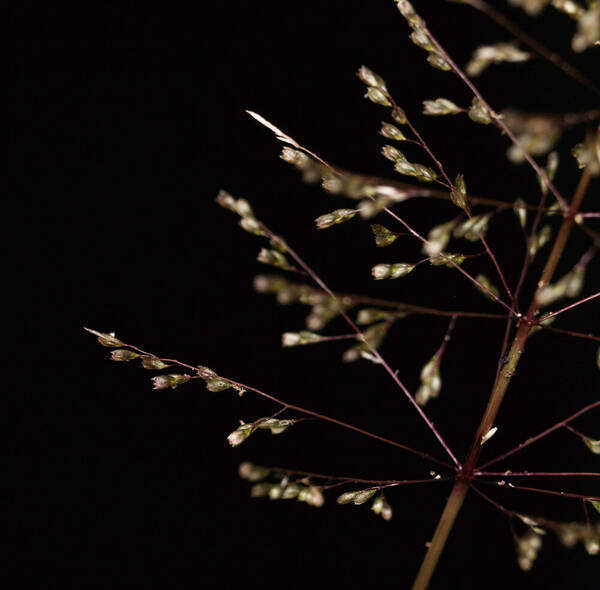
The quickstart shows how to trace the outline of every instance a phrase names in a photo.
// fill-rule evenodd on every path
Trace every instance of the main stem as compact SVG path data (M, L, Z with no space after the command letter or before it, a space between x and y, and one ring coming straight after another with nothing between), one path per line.
M526 315L521 318L505 364L493 389L490 398L464 465L459 474L440 519L433 537L411 590L426 590L442 551L474 477L474 470L482 448L481 443L483 437L491 428L498 412L509 384L516 370L526 342L534 323L534 317L539 308L537 297L539 290L550 282L565 247L574 222L574 218L581 204L591 177L589 170L585 169L581 177L571 204L562 223L551 253L544 268L535 294Z

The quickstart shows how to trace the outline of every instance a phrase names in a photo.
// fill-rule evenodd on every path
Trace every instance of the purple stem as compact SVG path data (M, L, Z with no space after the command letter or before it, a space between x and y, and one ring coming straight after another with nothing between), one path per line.
M539 321L540 323L548 319L566 311L587 302L596 298L600 296L600 291L594 294L573 303L565 307L558 310L545 315Z
M537 488L515 485L510 483L506 486L511 489L515 489L523 491L529 491L544 494L577 499L588 501L600 501L600 497L584 495L575 493ZM504 487L498 482L490 482L483 480L479 482L488 485L494 485L498 487Z
M556 430L565 426L571 421L593 409L596 407L600 406L600 400L587 406L563 420L559 422L514 448L480 466L478 470L481 470L488 466L500 461L513 454L519 451Z
M556 476L578 476L585 477L589 476L596 477L600 477L600 473L596 472L531 472L527 471L523 472L515 472L508 470L504 472L477 471L473 474L476 476L485 476L508 477L535 476L535 477Z
M455 469L455 467L428 454L397 442L380 436L360 428L330 417L299 406L287 403L269 394L258 389L235 381L221 376L220 378L235 386L251 391L280 405L285 409L291 409L351 430L414 454L450 469ZM173 359L167 359L156 356L133 345L123 343L122 347L128 347L138 352L143 355L151 357L190 369L196 373L198 367Z
M411 394L405 386L378 351L367 342L362 332L345 311L339 300L336 296L324 282L303 260L287 243L285 243L268 228L263 224L261 224L264 231L271 239L276 240L285 245L287 251L292 257L311 277L319 287L329 295L338 305L342 316L348 324L365 343L369 348L371 352L392 378L415 408L435 436L451 458L456 466L460 469L461 465L454 455L445 441L426 414L416 402Z

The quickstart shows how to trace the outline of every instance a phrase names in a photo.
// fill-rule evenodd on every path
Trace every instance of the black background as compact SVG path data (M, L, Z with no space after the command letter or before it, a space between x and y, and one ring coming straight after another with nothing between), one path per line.
M379 155L378 125L388 112L366 101L355 71L363 62L380 74L452 173L464 172L471 192L511 201L520 196L535 204L539 194L534 174L525 166L509 166L503 154L507 144L494 129L476 125L463 118L434 119L420 116L420 100L444 96L466 105L470 94L453 75L429 68L424 53L407 40L408 29L391 2L234 2L176 7L90 6L21 13L9 21L19 33L10 138L23 209L16 219L24 231L17 276L27 308L19 330L28 344L14 364L24 377L9 398L15 410L6 451L16 468L7 505L12 526L10 567L17 571L23 588L234 587L244 584L284 587L409 587L444 504L450 483L394 490L387 496L396 514L388 524L364 507L335 506L333 493L324 508L249 499L249 486L235 474L240 461L371 478L427 478L431 465L384 445L318 422L303 423L277 438L261 432L234 450L225 441L240 419L252 420L276 409L253 395L211 394L195 383L170 391L152 391L149 374L135 364L114 364L82 326L111 332L154 353L210 366L222 374L442 457L442 449L380 368L369 363L341 364L343 342L281 351L280 333L302 328L306 308L277 306L271 297L252 293L252 277L266 269L254 260L261 240L238 229L233 215L214 205L220 187L251 200L259 218L286 238L333 288L452 309L497 310L453 270L423 266L402 281L373 283L368 271L375 262L418 259L418 245L403 237L388 251L375 250L367 224L358 220L318 233L313 218L347 203L299 180L295 171L279 160L277 141L243 112L253 108L327 159L357 171L390 176L390 164ZM597 588L600 568L580 547L564 550L550 534L531 574L518 570L506 518L471 493L458 519L431 588ZM483 456L490 458L598 398L594 344L547 333L532 338L497 420L500 429ZM489 394L504 323L461 319L442 365L443 393L426 409L459 458L465 455ZM556 112L594 108L598 98L543 61L500 66L477 82L493 106ZM460 64L479 43L506 40L508 35L467 7L437 1L416 4L435 34ZM420 369L439 345L447 321L415 315L397 325L381 350L413 392ZM499 468L597 471L597 460L569 433L557 433ZM573 24L551 9L534 21L502 6L514 18L592 77L598 50L574 56L568 47ZM564 520L583 519L580 502L491 489L490 494L512 508ZM488 237L512 285L518 277L523 248L515 218L507 212L492 227ZM397 207L422 232L456 214L449 204L421 201ZM566 196L573 192L579 174L567 150L581 139L581 129L569 131L559 146L562 159L556 182ZM557 320L556 327L599 332L598 305L594 301ZM590 243L576 231L557 274L567 272ZM534 485L599 493L593 482L536 480ZM598 262L591 264L583 296L598 291ZM598 437L598 412L577 422L580 429ZM493 274L483 256L467 263L469 272ZM584 209L595 210L596 180ZM327 333L346 333L343 322L335 322ZM427 163L415 149L408 156Z

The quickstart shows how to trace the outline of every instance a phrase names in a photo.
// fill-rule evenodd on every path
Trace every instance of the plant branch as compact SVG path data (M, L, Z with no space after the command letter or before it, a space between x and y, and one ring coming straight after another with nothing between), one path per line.
M575 493L531 487L520 486L510 483L506 486L511 489L534 492L549 495L560 496L558 497L572 498L587 501L600 501L600 497L596 496L584 495ZM504 485L499 482L491 482L483 480L477 480L481 483L488 485L494 485L497 487L504 487Z
M600 95L600 91L597 87L575 68L565 61L556 53L552 51L522 30L505 16L488 3L483 0L461 0L461 2L469 5L485 14L493 20L500 26L512 34L523 43L542 57L549 61L566 74L579 82L597 95Z
M479 289L487 294L497 303L501 305L511 313L512 315L517 316L519 315L511 306L507 304L488 288L481 283L445 254L440 251L440 256L465 276ZM415 230L405 221L390 209L386 207L384 210L395 219L399 222L414 236L424 244L429 244L428 240L421 235Z
M441 435L430 420L403 383L382 356L377 349L370 344L364 336L361 330L348 315L340 301L324 282L304 261L290 246L263 224L262 225L263 231L273 240L279 242L296 262L299 265L306 271L320 288L324 291L337 303L341 315L350 326L369 348L371 352L392 378L402 391L417 411L453 461L456 466L460 468L460 464Z
M600 336L596 336L592 334L587 334L563 329L555 328L551 326L547 326L539 323L539 327L547 331L566 335L579 338L587 339L600 342Z
M508 509L491 498L485 494L480 490L479 490L477 486L473 485L472 488L475 492L500 511L505 514L511 517L517 516L517 513L513 511Z
M336 175L342 178L351 177L361 181L361 183L388 186L407 193L407 198L419 197L424 198L432 198L449 201L451 200L449 191L443 191L415 185L391 179L357 173L350 171L326 161L303 146L297 144L299 149L312 157ZM467 198L472 205L482 205L496 208L500 210L516 208L532 211L537 211L538 206L525 203L516 206L512 203L482 196L468 194ZM422 147L417 141L410 141L416 144ZM546 208L543 212L549 212Z
M441 344L434 356L438 358L438 363L439 363L444 353L447 346L451 339L452 333L455 327L457 316L453 315L449 323Z
M600 297L600 291L589 296L575 302L571 304L556 311L546 314L537 321L542 322L556 316L562 313L594 299Z
M259 115L251 111L247 111L250 115L273 132L280 141L287 143L303 151L319 162L337 176L344 177L344 174L313 152L301 145L274 125ZM440 256L457 269L477 286L481 290L490 296L493 300L502 305L514 315L518 315L516 311L504 302L494 293L489 289L483 285L442 252ZM424 243L428 243L426 239L411 228L387 207L383 209L393 217L399 221L407 228L410 233L419 239ZM372 196L371 200L376 200Z
M356 334L343 334L345 335L340 335L326 336L320 335L318 340L314 342L316 343L329 342L334 341L354 339L358 338Z
M522 520L524 515L523 514L509 509L494 500L481 491L477 486L473 485L472 487L475 492L484 499L500 511L505 514L510 518L517 518ZM530 517L536 524L541 525L559 532L562 524L544 517L534 516L536 517ZM584 506L584 510L587 514L586 500L583 500Z
M233 385L246 389L283 406L287 409L294 410L321 420L329 422L388 444L404 450L450 469L455 469L453 466L430 455L397 442L383 437L370 432L342 421L296 405L285 402L256 388L232 380L227 378L220 377Z
M454 316L464 318L497 319L505 319L510 316L503 314L497 314L491 313L444 310L402 302L393 301L365 296L357 294L339 292L335 291L334 294L339 299L351 301L354 304L361 304L392 308L404 312L408 312L420 315L431 315L445 317L450 317ZM321 289L314 289L315 292L321 292ZM307 288L312 289L312 287Z
M453 466L426 453L412 448L397 442L328 416L324 415L303 407L288 403L276 397L256 388L233 380L222 376L218 376L223 380L240 389L251 391L282 406L283 410L288 409L296 411L321 420L329 422L401 449L448 468L455 469ZM122 346L134 350L142 355L150 357L197 372L199 366L194 366L174 359L170 359L159 357L140 348L131 344L123 343Z
M474 475L478 477L481 476L507 477L565 477L569 476L584 477L600 477L600 472L531 472L527 471L523 472L515 472L508 470L507 471L501 472L475 471Z
M489 461L480 466L479 471L510 456L520 451L526 447L553 432L565 426L570 422L590 411L595 408L600 406L600 401L597 401L583 408L577 412L562 420L538 434L530 438L516 447Z
M574 429L574 428L567 424L566 424L562 426L580 438L582 439L586 439L587 437L582 433Z
M431 33L424 23L423 28L432 43L452 69L456 75L458 75L489 113L497 126L509 137L513 144L519 148L522 152L524 157L541 179L544 184L556 198L564 212L568 209L567 203L550 179L545 171L539 166L506 124L503 121L500 115L495 112L476 87Z
M312 479L321 479L327 481L339 481L343 483L357 483L379 485L409 485L415 483L441 482L443 478L435 479L436 478L408 480L379 480L367 479L344 476L337 476L291 469L275 467L266 467L270 472L279 473L287 475L296 475Z
M455 191L456 187L447 174L442 164L429 147L427 143L422 137L409 119L405 115L406 123L422 147L427 153L433 161L446 181L448 187L451 191ZM491 250L484 236L480 234L479 238L483 245L496 270L499 277L511 301L514 306L514 299L510 288L495 256ZM400 109L392 96L388 91L387 96L391 103L394 109ZM464 210L470 220L472 218L472 214L468 203Z

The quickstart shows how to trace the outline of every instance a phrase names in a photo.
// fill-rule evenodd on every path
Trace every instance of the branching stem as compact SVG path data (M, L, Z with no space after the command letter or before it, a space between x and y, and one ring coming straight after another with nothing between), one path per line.
M445 179L447 187L452 191L456 190L456 187L446 172L442 164L432 151L426 142L415 127L407 117L406 123L416 137L418 142L427 153L433 161L442 175ZM513 295L504 275L494 254L490 248L485 238L482 234L479 238L494 266L505 290L514 306L515 303ZM387 95L394 109L399 108L392 95L388 91ZM470 219L472 219L472 214L468 204L465 208L465 212Z
M568 423L597 407L600 407L600 400L585 407L561 421L546 429L537 435L530 438L516 447L489 461L480 466L479 469L481 470L506 458L520 451L535 442L543 438L553 432L568 425Z
M586 168L581 177L570 207L563 221L552 250L544 268L538 285L538 289L532 300L525 318L521 319L505 363L496 381L487 406L477 431L469 453L438 524L433 538L413 586L413 590L426 590L453 524L472 481L476 465L482 449L481 442L484 436L492 427L509 384L515 372L533 324L533 319L539 308L537 297L540 288L549 283L564 249L572 227L574 217L580 206L589 182L589 172Z
M302 146L295 140L258 114L251 111L247 111L250 115L273 132L280 141L287 143L301 150L323 165L335 175L343 178L345 173L331 165L315 153ZM448 263L459 270L465 276L492 299L503 306L510 311L513 315L517 315L517 311L505 303L494 293L488 288L483 285L445 254L441 251L440 256ZM394 218L401 222L412 235L416 237L424 243L428 243L426 239L409 226L388 208L383 209ZM374 197L370 197L374 200Z
M444 478L434 479L436 478L408 480L378 480L359 478L344 476L337 476L291 469L276 467L266 467L269 471L286 475L291 475L309 478L310 479L318 479L326 481L338 481L342 483L356 483L378 485L409 485L415 483L425 483L442 481Z
M512 315L517 316L517 312L511 306L507 304L488 288L481 283L445 254L441 251L440 256L465 276L483 292L490 296L495 302L501 305L511 313ZM400 223L415 237L420 240L423 244L427 244L428 240L420 234L403 219L390 209L386 207L384 210L391 216Z
M407 312L415 314L430 315L446 317L450 317L492 319L505 319L510 316L503 314L499 314L480 312L442 310L434 308L402 302L386 300L372 297L349 293L336 292L333 292L337 298L350 300L353 304L361 304L392 308L403 312Z
M600 497L561 491L532 487L520 486L512 484L507 484L510 489L515 489L523 491L537 492L542 494L551 495L582 500L589 501L600 501ZM496 487L500 486L499 482L491 482L483 480L477 480L481 483L488 485L495 485Z
M546 173L536 162L533 158L521 144L521 143L511 130L503 121L500 115L498 115L481 94L477 88L456 63L452 59L425 25L422 26L424 30L437 50L443 57L457 76L458 75L484 107L489 113L496 125L509 137L513 144L521 150L526 160L535 171L549 190L555 197L561 206L562 210L567 212L568 206L565 200L559 192Z
M569 76L576 80L596 94L600 96L600 90L576 69L564 60L556 53L552 51L518 27L504 15L498 11L488 3L483 0L462 0L467 4L487 15L500 26L512 34L518 39L541 56L546 59Z
M461 468L460 464L446 442L406 387L400 379L397 374L389 365L376 348L372 346L364 336L361 330L349 316L340 301L335 294L317 274L304 261L290 246L263 224L261 224L263 230L269 238L280 243L299 266L303 268L320 288L328 294L338 305L340 313L347 323L363 341L368 347L370 351L402 391L443 447L458 468Z
M424 452L412 448L397 442L328 416L324 415L303 407L288 403L272 395L253 387L222 376L220 376L221 379L240 389L251 391L282 406L281 412L287 409L293 410L318 419L329 422L401 449L421 457L442 466L443 466L455 471L455 467ZM180 366L196 373L199 367L176 360L158 357L134 345L123 343L123 347L129 348L144 356L155 358L169 364Z
M539 322L541 322L556 316L562 313L594 299L600 297L600 291L577 301L571 304L553 312L547 314L540 318Z
M521 472L514 472L508 470L504 472L477 471L473 474L478 477L481 476L491 476L508 478L513 477L567 477L571 476L576 477L600 477L600 472L527 472L529 471Z
M595 341L600 342L600 336L596 336L592 334L583 333L562 329L556 328L551 326L547 326L540 324L541 328L547 331L566 335L579 338L587 339Z

